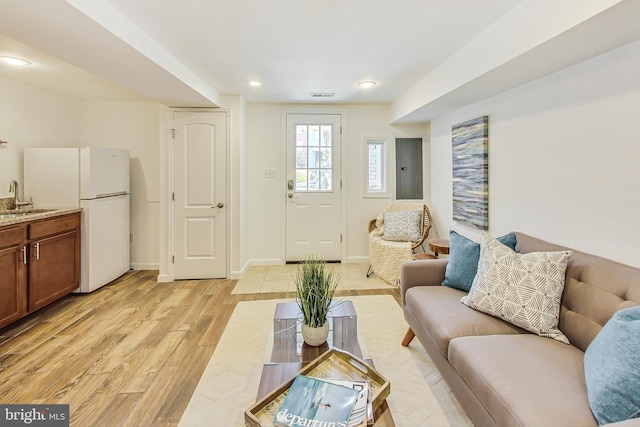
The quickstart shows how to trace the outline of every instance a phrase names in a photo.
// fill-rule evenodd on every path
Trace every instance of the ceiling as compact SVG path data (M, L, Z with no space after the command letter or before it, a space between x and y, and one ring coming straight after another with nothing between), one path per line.
M459 49L476 37L517 4L520 0L408 0L326 1L292 0L263 1L255 0L134 0L2 0L0 19L0 55L23 56L34 64L29 68L17 70L0 65L0 76L79 98L90 99L153 99L171 106L217 106L221 94L240 95L250 102L291 103L325 102L338 103L391 103ZM364 80L375 80L378 85L366 91L356 84ZM331 97L315 98L311 93L335 94ZM248 86L250 80L262 81L262 87Z

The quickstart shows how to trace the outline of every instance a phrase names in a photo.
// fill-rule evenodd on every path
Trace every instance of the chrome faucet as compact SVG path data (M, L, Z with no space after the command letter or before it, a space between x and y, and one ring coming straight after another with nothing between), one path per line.
M18 209L23 206L33 206L33 203L31 198L30 201L20 201L19 198L19 185L17 181L13 179L10 183L9 192L13 192L14 194L14 209Z

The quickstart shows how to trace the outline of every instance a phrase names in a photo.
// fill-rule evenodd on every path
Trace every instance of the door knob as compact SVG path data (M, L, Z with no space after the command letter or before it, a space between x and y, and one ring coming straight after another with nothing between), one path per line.
M212 206L212 207L223 208L224 206L225 205L221 202L219 202L216 206Z
M288 193L288 198L293 198L293 193Z

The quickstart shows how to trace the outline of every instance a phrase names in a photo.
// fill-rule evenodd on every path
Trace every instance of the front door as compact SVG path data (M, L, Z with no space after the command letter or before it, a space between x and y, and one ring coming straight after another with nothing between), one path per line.
M226 180L227 112L197 111L175 111L173 115L174 125L174 254L174 279L227 278L226 197Z
M290 262L303 260L310 255L318 255L329 261L341 261L341 253L341 116L334 114L286 114L287 154L286 225L286 261Z

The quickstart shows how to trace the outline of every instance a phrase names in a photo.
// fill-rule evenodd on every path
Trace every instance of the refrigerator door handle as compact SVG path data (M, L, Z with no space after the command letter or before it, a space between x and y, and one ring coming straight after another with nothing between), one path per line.
M109 193L100 194L98 194L96 195L96 199L101 198L113 197L126 195L129 194L125 191L121 192Z

